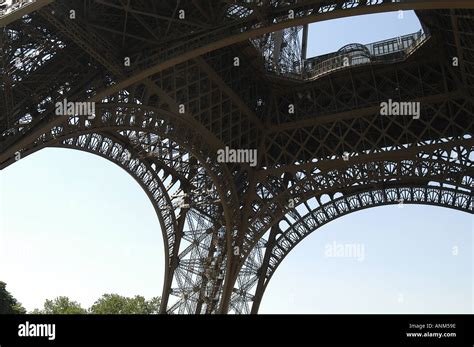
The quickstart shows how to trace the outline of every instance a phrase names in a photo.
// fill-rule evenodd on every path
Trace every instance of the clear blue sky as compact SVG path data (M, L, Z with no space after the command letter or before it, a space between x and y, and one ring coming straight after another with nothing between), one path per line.
M163 243L159 223L149 200L136 182L121 169L108 161L90 154L66 149L45 149L20 161L0 172L0 280L7 282L7 288L30 310L41 307L45 299L65 295L87 306L104 293L116 293L129 296L139 294L148 297L161 295L164 261ZM442 208L422 206L387 206L370 209L345 216L326 225L303 241L283 262L270 283L261 306L261 313L474 313L473 270L473 220L471 215ZM405 12L404 19L399 19L397 13L359 17L321 23L311 26L308 57L334 51L346 44L354 42L367 43L418 31L421 26L413 13ZM364 260L325 257L325 246L334 242L364 244ZM453 247L457 247L459 254L453 255Z

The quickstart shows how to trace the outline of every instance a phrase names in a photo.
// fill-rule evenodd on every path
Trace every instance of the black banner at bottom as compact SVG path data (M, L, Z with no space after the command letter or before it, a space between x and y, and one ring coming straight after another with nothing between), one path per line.
M164 315L25 315L0 315L0 347L15 345L116 344L192 344L216 344L220 345L229 343L248 344L283 344L287 345L304 344L317 345L321 344L334 345L340 344L419 345L474 346L474 315L280 315L226 316L222 315L208 316Z

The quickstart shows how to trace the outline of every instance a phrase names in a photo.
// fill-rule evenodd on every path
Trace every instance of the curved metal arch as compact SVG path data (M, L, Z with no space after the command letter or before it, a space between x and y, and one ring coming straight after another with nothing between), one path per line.
M166 138L169 138L184 148L201 162L209 173L222 197L225 218L228 230L232 230L235 220L232 219L239 214L237 196L230 172L227 167L211 159L217 156L218 143L208 141L213 137L205 137L205 133L201 133L202 129L197 129L194 124L172 112L158 107L124 102L123 99L132 100L131 96L117 95L118 102L96 104L97 116L92 120L82 117L75 116L67 118L60 122L56 121L54 127L39 137L34 143L33 147L22 153L22 158L38 150L59 142L72 135L94 132L130 130L154 133ZM0 169L9 165L15 160L12 158L1 165Z
M265 202L268 198L262 194L256 203L259 207L249 223L249 234L253 236L252 242L249 239L249 247L243 250L247 255L261 236L287 213L293 209L287 205L291 198L296 205L314 196L340 191L349 192L378 184L386 185L394 181L400 183L407 179L413 184L424 184L429 181L441 181L467 190L472 189L472 162L469 157L474 151L473 141L469 139L457 144L451 143L448 148L438 145L431 148L420 146L416 155L400 156L375 162L362 162L351 164L335 164L335 166L320 170L316 167L295 174L292 185L285 185L284 178L269 177L261 184L270 198L270 202ZM444 153L455 150L459 159L454 161Z
M237 312L250 312L246 304L254 298L249 292L257 282L257 271L264 256L261 249L265 247L264 234L276 226L286 215L294 213L295 209L287 205L292 198L295 207L314 197L322 205L320 198L323 194L333 195L338 192L343 192L348 195L376 187L417 186L423 187L431 182L442 182L441 186L454 186L462 194L472 195L472 190L474 186L472 154L474 150L473 142L469 139L458 143L453 143L448 146L441 145L421 147L416 151L416 155L407 157L401 156L376 162L357 162L351 165L346 164L340 165L335 160L333 169L330 166L323 170L316 168L302 171L292 177L300 177L290 185L286 182L284 177L269 177L266 187L268 196L262 195L263 201L270 199L266 206L257 204L256 212L253 222L249 224L248 248L244 249L245 255L235 282L236 287L233 292L231 307ZM456 155L455 161L450 155Z
M180 172L179 176L186 176L188 181L186 185L181 187L184 193L181 209L184 213L179 216L177 233L168 236L177 238L176 252L172 253L170 277L165 278L164 287L168 289L167 294L162 300L162 312L175 313L189 313L214 312L217 308L214 301L209 299L212 295L214 290L220 290L222 283L214 278L210 281L208 275L220 273L219 279L223 279L222 273L225 273L226 260L220 251L225 245L223 238L225 231L222 226L226 224L222 217L222 203L214 183L202 163L192 159L187 152L188 168L182 161L177 159L176 155L179 150L179 145L166 139L161 139L155 134L149 134L148 140L144 138L134 130L122 130L121 134L127 138L127 142L134 143L141 137L143 150L151 161L157 155L169 166ZM214 268L206 261L220 257L221 261ZM172 296L178 299L168 304L168 299Z
M33 147L23 153L23 157L45 147L50 146L65 140L73 135L107 131L118 132L122 131L145 132L154 133L165 138L169 138L184 148L198 160L210 177L219 196L219 200L223 210L226 241L225 245L226 251L225 256L221 260L224 267L225 277L224 284L220 284L218 290L225 290L227 281L229 281L231 263L229 259L233 257L232 246L234 229L237 224L239 210L236 191L231 176L226 166L212 159L218 154L213 145L209 144L199 130L190 126L186 120L177 118L172 112L160 109L156 107L124 103L108 103L96 106L97 114L94 120L78 117L69 117L38 139ZM196 298L185 296L170 309L182 312L183 305L188 309L193 309L201 306L194 304L190 305L188 300ZM222 300L212 305L220 305L219 310L226 310L226 303ZM219 230L215 229L213 233L217 235ZM192 270L188 268L186 272L191 274Z
M190 276L186 267L182 269L178 266L174 269L171 265L173 254L185 264L187 256L191 253L196 253L196 249L204 249L209 246L212 240L207 233L206 223L195 207L181 208L184 213L178 217L174 211L177 207L173 205L169 190L172 184L165 188L163 182L167 181L167 177L161 178L158 172L160 168L152 165L149 154L153 159L159 151L148 152L144 155L136 150L131 148L122 141L119 134L102 134L90 132L65 139L51 147L70 148L95 154L111 161L128 172L140 185L144 189L151 201L159 218L162 230L165 247L165 279L163 285L163 298L161 312L178 312L193 311L197 303L191 304L188 297L173 303L171 307L167 306L169 294L180 295L186 292ZM186 234L184 218L193 218L199 225L188 225L188 227L204 228L199 237L200 245L191 244L179 253L179 245L181 241L181 236L186 239ZM216 194L209 194L208 199L214 199ZM173 291L173 283L178 287ZM174 275L179 277L173 282ZM193 217L188 216L192 211ZM176 246L176 253L173 252ZM168 173L168 177L173 175ZM192 234L197 231L193 230Z
M87 152L101 157L115 164L124 170L133 177L145 192L152 204L160 224L163 238L165 259L165 278L169 275L170 249L172 249L172 245L170 245L171 237L177 232L178 226L177 220L169 194L163 184L162 180L152 166L144 160L124 142L116 137L105 134L93 133L71 137L51 147L66 148Z
M366 190L334 199L322 205L316 206L312 209L308 209L309 205L306 202L307 213L302 216L292 213L288 213L295 222L291 222L289 218L282 218L289 226L284 230L279 229L269 240L261 242L260 246L265 248L265 254L267 263L254 274L258 277L258 282L255 295L253 296L246 293L247 301L250 297L253 302L251 313L257 313L262 298L270 280L278 267L284 259L301 241L324 225L342 216L369 208L399 204L414 204L444 207L474 214L474 205L473 194L454 189L432 186L394 186L383 189Z
M215 157L219 144L207 141L210 138L205 138L205 134L200 133L201 129L194 129L195 124L191 124L186 120L172 112L158 107L122 102L111 102L109 103L96 104L97 115L93 121L82 117L72 117L51 129L37 140L35 149L43 148L71 134L84 133L98 131L109 131L132 130L158 134L163 137L169 138L184 148L195 157L211 172L215 172L217 182L226 180L231 183L230 174L225 166L209 159ZM236 198L229 194L233 187L232 183L226 185L227 191L221 193L230 201Z
M303 12L309 8L317 15L320 11L314 11L316 5L313 4L321 5L322 3L321 1L319 2L313 0L309 0L303 3L299 2L293 4L289 4L285 3L282 7L282 4L276 4L275 8L276 8L277 12L276 10L273 16L278 17L276 23L280 23L280 16L287 15L287 9L290 8L295 9L297 14L297 18L304 16ZM326 11L321 11L321 13L331 13L335 15L340 15L335 13L337 11L342 10L346 11L348 7L353 9L359 6L360 7L356 10L361 9L363 12L368 6L372 6L374 2L368 3L364 1L358 1L350 3L348 2L344 2L333 0L335 1L331 3L335 5L333 7L330 2L324 2L324 6L327 6ZM255 18L251 17L243 20L238 24L244 23L242 27L242 31L248 30L252 30L256 28L261 28L261 24L254 24L260 21ZM181 129L185 128L180 125L187 122L181 120L176 120L172 122L168 122L159 123L165 127L169 125L175 135L179 136L180 132L175 128L173 122L177 122L179 124L176 126L178 129L181 126ZM109 129L112 130L124 129L127 121L131 122L131 118L127 119L126 117L122 117L119 115L121 117L118 117L123 123L111 125ZM153 121L153 118L141 117L141 119L139 114L138 117L134 118L133 122L137 121L138 122L143 121L145 122L149 120ZM83 123L85 124L81 124L86 131L89 131L90 129L94 129L94 124L90 125L87 124L87 120ZM55 128L51 133L60 136L64 129ZM231 218L237 216L239 209L239 205L232 205L232 207L236 207L233 212ZM229 190L224 182L230 182L223 180L220 182L225 192L229 192ZM195 145L199 141L199 137L193 137L191 141L192 145L189 146ZM421 1L416 1L410 0L406 1L405 0L401 1L405 4L414 3L421 3ZM384 3L386 4L393 1L382 0L377 2L376 6L377 5ZM209 42L203 39L199 44L205 45ZM238 199L239 196L236 194L228 194L232 196L232 197ZM227 232L228 239L231 239L231 232L230 228L228 234ZM138 71L142 68L146 68L148 66L138 66ZM271 217L275 216L274 215L274 210L270 210ZM111 123L107 123L102 129L107 129L107 127ZM282 201L277 201L273 206L277 205L277 208L279 208L278 204ZM157 64L154 57L153 60L150 64ZM212 152L212 146L208 146L204 145L204 147L208 147ZM137 126L133 129L138 129L139 127L135 122L134 126ZM170 103L167 104L171 108L175 107ZM54 126L64 127L64 125L57 124ZM232 25L236 22L231 21L227 21ZM167 60L169 57L172 61L173 57L169 56L166 56ZM270 193L278 192L278 189L276 189ZM159 96L159 102L164 101ZM300 194L299 198L303 198L305 196ZM112 118L116 116L112 111ZM207 145L210 145L211 141L207 141ZM377 182L383 186L384 182ZM230 247L232 243L228 242L228 247ZM261 204L257 207L266 207ZM135 74L136 70L131 72L131 74ZM230 215L225 213L227 219ZM430 2L428 1L421 0L425 3ZM262 220L267 217L264 214ZM141 101L145 104L148 104L148 102ZM450 4L454 4L454 1L451 1ZM423 183L422 181L416 181L419 183ZM193 46L192 49L196 48L196 46ZM206 154L204 154L204 158L206 158ZM314 183L312 182L308 182L308 184ZM345 193L349 193L349 191L345 191ZM243 220L247 220L246 216ZM232 189L235 186L232 184ZM461 3L459 0L457 4ZM219 29L223 29L220 26ZM157 59L159 63L161 61ZM156 94L152 95L156 97ZM154 123L150 123L149 126ZM204 136L201 136L201 140ZM187 125L189 126L189 121ZM45 137L47 137L51 134L47 134L49 135ZM313 182L316 184L318 182ZM231 263L229 261L228 265ZM189 48L190 46L185 47ZM442 2L438 2L438 4L440 3ZM237 261L240 259L236 259ZM294 193L295 191L291 192ZM246 20L249 19L249 21ZM285 21L285 19L282 20ZM264 199L261 200L264 201ZM229 225L229 223L226 224ZM228 254L231 255L231 253ZM177 52L172 52L175 53ZM188 58L189 60L189 55ZM128 91L131 92L133 91ZM278 183L280 182L275 182Z

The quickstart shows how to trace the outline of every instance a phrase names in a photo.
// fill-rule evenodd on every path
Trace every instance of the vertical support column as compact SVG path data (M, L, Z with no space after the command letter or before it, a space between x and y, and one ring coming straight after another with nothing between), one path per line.
M221 286L223 277L221 273L221 270L223 258L223 238L221 232L220 233L222 227L220 223L216 222L213 228L209 230L212 235L205 263L201 277L202 279L200 285L201 286L199 294L199 298L196 305L196 310L195 314L201 314L203 309L203 304L206 304L205 311L204 313L209 314L213 313L216 309L217 303L215 299L218 292Z
M223 285L223 288L221 297L221 301L218 312L220 314L227 314L229 309L232 293L237 275L236 270L238 266L238 258L231 253L227 257L227 263L228 261L226 275Z
M272 228L270 232L263 261L261 266L259 270L259 277L255 294L254 299L251 310L251 314L257 314L265 289L265 280L266 276L265 276L267 268L269 264L270 256L271 256L273 247L275 244L276 237L281 231L277 223Z
M302 44L301 55L301 59L303 63L305 59L306 61L307 55L307 51L308 33L308 24L305 24L303 27Z
M4 100L3 105L0 109L4 116L5 120L5 129L8 129L10 125L9 123L10 113L13 107L13 96L11 88L11 79L9 71L9 63L7 60L7 55L6 50L9 45L8 40L9 40L7 30L0 30L0 64L2 65L3 71L4 92L3 98Z
M166 314L168 305L169 297L171 293L171 288L174 276L174 273L178 265L178 259L180 243L183 233L184 226L185 222L186 214L184 213L178 218L177 225L177 231L175 235L175 242L173 250L173 254L169 254L169 261L168 268L165 275L162 294L160 308L160 314Z
M273 65L279 70L280 67L279 62L280 62L281 48L283 41L283 29L272 34L274 41L273 60Z

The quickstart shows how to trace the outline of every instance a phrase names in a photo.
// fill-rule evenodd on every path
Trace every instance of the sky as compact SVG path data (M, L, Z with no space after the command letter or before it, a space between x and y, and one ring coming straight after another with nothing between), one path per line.
M47 148L21 160L0 172L0 280L7 282L7 289L29 310L42 307L44 300L64 295L88 307L104 293L116 293L127 296L142 295L148 298L161 295L164 269L164 252L160 226L153 208L145 193L134 179L116 165L92 154L67 149ZM472 215L439 207L406 205L378 207L350 214L329 223L310 235L293 250L278 269L269 284L261 305L260 313L474 313L473 255L474 245ZM413 12L404 12L403 19L395 12L318 23L310 26L308 57L335 51L349 43L368 43L419 31L420 25ZM342 245L355 245L360 252L350 257L331 256L327 251Z

